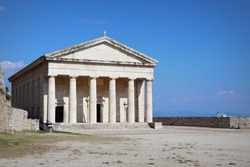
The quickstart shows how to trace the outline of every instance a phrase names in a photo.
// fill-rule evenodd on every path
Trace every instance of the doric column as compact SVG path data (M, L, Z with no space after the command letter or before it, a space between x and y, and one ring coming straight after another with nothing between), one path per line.
M69 119L69 123L76 123L76 112L77 108L76 103L77 99L76 88L76 76L70 76L69 91L69 113L70 111ZM65 115L66 117L68 116L66 115Z
M43 82L43 90L42 88L44 96L43 97L43 106L42 104L43 110L43 123L47 123L48 118L47 120L48 112L48 82L46 83L47 82ZM28 97L27 100L28 102ZM26 95L27 97L27 94Z
M115 123L116 121L116 80L115 78L111 78L109 82L109 117L110 123Z
M96 77L91 77L90 80L90 94L89 105L90 123L96 123L97 119L96 113L97 97L96 82Z
M147 80L146 93L146 122L151 122L153 121L152 116L153 115L152 110L152 80Z
M134 123L135 121L135 113L134 108L135 110L134 103L135 100L134 95L134 79L129 79L128 84L128 122L130 123Z
M49 76L48 81L48 99L47 104L48 102L47 108L48 106L47 111L48 116L47 119L47 123L55 123L55 76Z
M144 122L145 112L145 80L139 80L138 83L138 122Z
M69 108L64 107L63 112L63 123L69 123L69 118L68 120L69 117L69 113L68 115L69 111Z

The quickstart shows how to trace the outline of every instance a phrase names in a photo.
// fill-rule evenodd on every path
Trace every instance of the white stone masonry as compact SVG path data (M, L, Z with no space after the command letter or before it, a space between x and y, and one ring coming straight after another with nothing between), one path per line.
M97 96L96 84L97 80L96 79L98 78L94 77L91 77L90 80L90 99L89 104L90 102L89 106L90 120L89 118L91 124L92 123L96 123L97 121L96 116L96 112Z
M134 85L134 79L129 79L128 84L128 122L130 123L134 123L135 121L135 109L134 105L135 107L134 101L135 103L134 92L135 92Z
M48 83L48 106L47 104L48 108L47 110L48 112L48 118L47 123L55 123L55 76L49 76Z
M154 121L152 119L152 80L147 80L146 96L146 122L150 122Z
M69 123L76 123L76 115L77 111L76 113L77 108L76 104L77 100L76 89L76 78L75 76L71 76L70 79L69 97L69 113L70 111Z
M115 123L116 121L116 80L115 78L111 78L109 84L109 109L110 117L109 115L110 121L110 123Z

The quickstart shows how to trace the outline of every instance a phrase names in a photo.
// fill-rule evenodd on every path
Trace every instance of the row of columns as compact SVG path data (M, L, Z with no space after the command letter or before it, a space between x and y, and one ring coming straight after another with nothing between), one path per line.
M70 76L69 89L69 116L68 114L68 110L64 110L64 114L63 121L65 123L76 123L77 117L77 103L76 105L77 97L76 76ZM47 108L48 122L55 123L55 76L49 76L48 83L48 103ZM97 95L97 87L96 85L97 81L97 77L90 77L90 81L89 112L89 123L96 123L97 121L96 113ZM109 81L109 117L110 123L116 123L116 78L111 78ZM128 123L135 123L135 92L134 79L129 79L128 84ZM152 80L147 80L146 83L146 122L152 122ZM144 107L139 107L139 112L144 112ZM140 93L142 93L140 98L144 98L144 90ZM139 118L139 122L144 122L143 118ZM144 106L144 103L142 103L141 106ZM144 89L144 82L143 84L143 89Z

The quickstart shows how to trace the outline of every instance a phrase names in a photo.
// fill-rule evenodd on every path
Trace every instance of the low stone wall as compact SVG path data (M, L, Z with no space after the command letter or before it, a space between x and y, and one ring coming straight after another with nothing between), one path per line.
M154 122L162 122L162 125L184 126L188 126L205 127L224 128L250 128L250 117L154 117Z
M13 108L12 107L13 111L9 113L13 114L12 115L13 124L13 128L15 131L30 130L39 130L39 120L37 119L30 119L26 118L28 117L28 112L24 110Z
M249 129L250 127L250 117L230 117L230 128L238 128L242 129L246 128Z
M5 105L0 107L0 132L2 132L13 133L14 131L31 130L39 130L39 120L35 119L29 119L27 118L28 114L28 112L24 110L19 109L10 107Z

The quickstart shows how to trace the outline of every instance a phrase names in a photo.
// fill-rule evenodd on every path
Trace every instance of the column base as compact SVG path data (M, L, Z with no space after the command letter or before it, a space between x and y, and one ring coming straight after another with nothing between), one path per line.
M152 122L147 124L149 125L149 126L154 129L162 129L162 122Z

